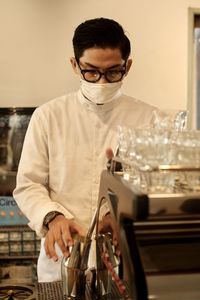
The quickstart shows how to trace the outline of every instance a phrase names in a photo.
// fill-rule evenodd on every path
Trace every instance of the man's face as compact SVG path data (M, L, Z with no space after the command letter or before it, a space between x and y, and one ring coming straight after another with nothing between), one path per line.
M97 70L101 72L104 72L108 70L116 71L121 70L126 70L124 77L125 76L126 76L130 68L132 62L129 58L127 62L126 61L122 59L120 50L117 48L113 49L109 48L101 49L103 48L90 48L86 50L85 50L82 57L80 58L78 64L75 58L71 58L72 68L73 66L74 71L78 74L84 79L82 73L81 75L81 70ZM104 83L108 82L105 76L101 76L101 78L96 82L99 83Z

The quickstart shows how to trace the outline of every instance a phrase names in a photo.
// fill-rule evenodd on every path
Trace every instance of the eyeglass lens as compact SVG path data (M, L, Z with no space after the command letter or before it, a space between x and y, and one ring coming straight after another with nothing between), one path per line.
M95 82L96 82L104 75L107 81L110 82L115 82L120 81L125 73L125 70L108 70L104 72L100 72L99 70L81 70L81 72L83 76L86 81Z

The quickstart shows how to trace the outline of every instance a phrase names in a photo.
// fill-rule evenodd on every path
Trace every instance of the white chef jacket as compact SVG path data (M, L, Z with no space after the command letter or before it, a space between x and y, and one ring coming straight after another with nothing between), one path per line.
M43 220L47 213L54 211L58 211L65 215L66 218L72 218L81 225L87 228L90 223L97 205L101 171L106 168L106 164L107 160L105 152L108 147L115 149L117 145L117 126L121 125L133 128L142 125L151 123L155 107L120 93L117 98L110 102L102 105L97 105L85 99L79 89L79 91L54 99L42 105L35 110L30 121L25 138L17 175L17 184L13 194L16 201L22 211L29 220L29 226L36 231L38 236L44 237L45 233L43 226ZM42 238L41 251L38 263L38 277L39 281L47 281L60 280L60 263L61 259L56 263L46 257L43 247L44 240Z

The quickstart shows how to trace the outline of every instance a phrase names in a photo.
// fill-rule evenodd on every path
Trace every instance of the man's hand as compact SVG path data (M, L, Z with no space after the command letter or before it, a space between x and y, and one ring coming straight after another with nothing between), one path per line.
M111 162L114 155L113 150L111 148L107 148L106 151L107 164L107 168L110 172L111 165Z
M106 151L106 156L108 160L111 160L114 155L113 150L111 148L107 148Z
M69 251L69 247L73 245L73 240L72 235L75 233L81 235L79 236L83 236L87 233L86 232L83 228L72 220L67 219L62 215L57 215L48 225L49 229L46 235L44 245L46 253L47 256L55 261L57 261L58 260L58 256L55 249L55 243L57 243L65 257L68 257L70 253Z
M117 171L115 172L119 171L118 172L120 171L121 172L123 168L122 169L122 164L119 162L114 162L114 165L112 165L112 170L111 170L111 166L113 157L119 155L117 154L118 150L114 151L117 153L114 154L113 150L111 148L107 148L106 151L106 156L108 160L107 163L107 168L109 171Z
M105 215L99 223L98 230L99 233L111 233L112 235L112 242L115 247L115 251L118 256L120 255L119 244L119 233L118 226L115 220L111 214L112 213L109 213Z

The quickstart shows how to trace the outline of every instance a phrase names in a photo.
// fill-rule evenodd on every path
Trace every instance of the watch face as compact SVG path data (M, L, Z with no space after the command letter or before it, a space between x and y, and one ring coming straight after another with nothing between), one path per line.
M48 223L53 220L56 216L62 214L58 212L51 212L47 214L44 220L44 225L48 226Z
M48 225L49 222L54 218L55 214L55 212L51 212L47 214L44 220L44 224L47 225Z

